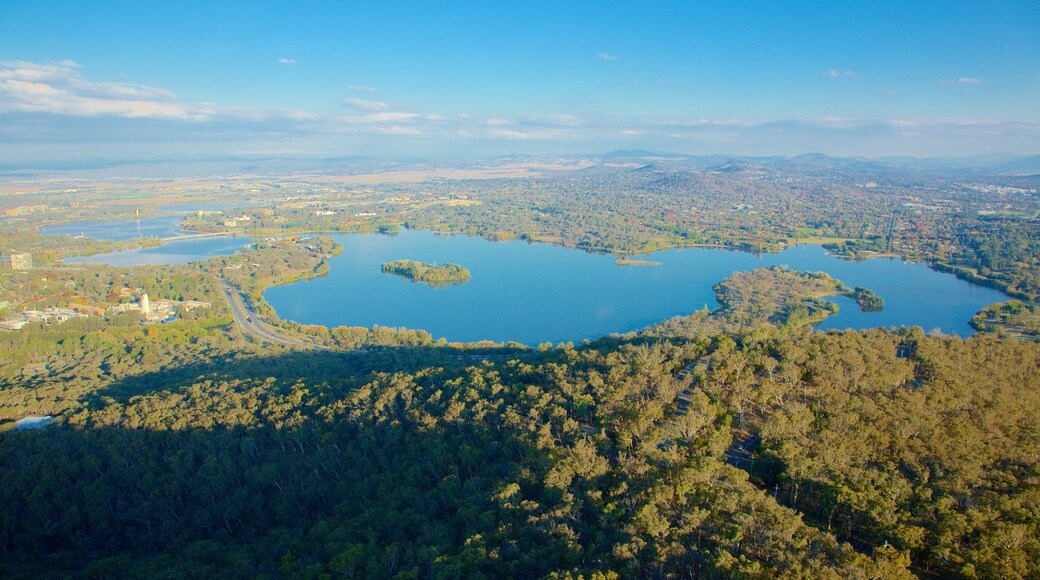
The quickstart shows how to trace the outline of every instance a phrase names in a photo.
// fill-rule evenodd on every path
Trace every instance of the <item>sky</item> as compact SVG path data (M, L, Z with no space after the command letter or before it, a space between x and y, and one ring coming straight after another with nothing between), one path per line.
M508 154L600 153L624 148L693 154L784 155L818 152L839 156L963 156L1040 153L1040 1L720 2L453 1L281 2L144 2L1 0L0 5L0 156L6 164L111 159L196 158L219 156L307 156L398 155L459 159Z

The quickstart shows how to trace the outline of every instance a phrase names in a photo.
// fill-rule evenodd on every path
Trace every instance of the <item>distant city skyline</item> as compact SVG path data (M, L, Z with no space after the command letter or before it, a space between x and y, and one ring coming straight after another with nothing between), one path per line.
M1040 3L1033 1L924 3L886 2L613 3L609 2L384 2L355 6L328 6L313 2L46 3L9 0L0 5L0 151L5 163L220 155L261 156L413 155L440 158L468 158L499 154L549 154L641 149L689 154L784 155L817 152L838 156L957 156L1040 153Z

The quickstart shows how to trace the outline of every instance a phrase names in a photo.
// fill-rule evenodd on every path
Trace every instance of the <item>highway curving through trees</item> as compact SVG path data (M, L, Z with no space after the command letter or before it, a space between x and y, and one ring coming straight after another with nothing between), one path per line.
M307 348L326 349L303 338L287 335L281 330L262 321L257 315L245 302L240 292L232 286L226 282L221 282L222 289L229 304L236 323L248 334L262 341Z

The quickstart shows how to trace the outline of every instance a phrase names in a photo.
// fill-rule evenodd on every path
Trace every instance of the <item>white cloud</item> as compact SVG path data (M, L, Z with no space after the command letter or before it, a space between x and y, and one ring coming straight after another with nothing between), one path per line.
M374 123L397 122L408 121L420 118L422 116L416 113L394 112L382 112L360 116L351 119L369 123Z
M529 132L496 128L491 130L487 133L494 137L517 140L527 140L532 138L532 136Z
M601 52L597 53L597 57L603 60L608 61L616 61L620 58L605 52Z
M824 77L837 79L838 78L853 78L857 76L855 72L848 70L841 71L836 69L829 69L822 73Z
M500 127L491 127L482 136L494 139L516 140L527 141L541 141L546 142L551 141L572 140L584 138L587 136L576 133L569 129L561 128L543 127L506 128ZM601 133L597 128L596 134Z
M369 93L373 93L377 92L377 89L373 87L365 85L348 85L348 90L355 92Z
M576 114L509 115L507 110L494 114L440 114L436 111L399 112L380 100L345 99L350 113L333 115L303 110L268 109L186 101L167 89L128 83L97 82L86 77L81 67L72 60L46 63L0 62L0 158L24 160L33 146L40 156L92 154L101 145L112 151L126 151L128 143L146 144L150 149L175 153L199 149L232 151L285 151L282 145L319 154L349 152L348 142L362 148L374 142L388 151L413 154L435 153L449 146L480 156L495 152L588 150L587 147L635 146L687 152L749 154L794 154L815 150L837 155L924 155L971 154L990 151L1034 151L1040 149L1040 123L984 120L927 121L910 119L868 120L836 117L782 118L767 121L725 117L603 116Z
M941 82L946 85L980 85L985 84L983 80L977 78L967 77L961 77L956 79L946 79Z
M297 60L283 57L276 60L278 64L287 65L292 65L297 64Z
M64 60L50 63L35 63L20 61L0 62L0 113L44 113L77 117L109 116L113 117L170 119L195 122L212 120L218 118L235 118L245 120L284 118L302 120L316 117L312 112L293 110L267 110L180 101L174 93L166 89L136 84L92 81L81 75L79 65L73 61Z
M377 127L373 129L373 133L384 135L413 136L423 135L424 131L416 127L398 126L389 126L385 127Z
M196 120L207 118L212 114L212 105L200 104L189 106L176 102L174 93L164 89L132 84L88 81L79 72L79 65L72 61L39 64L21 61L0 63L0 112L30 112L80 116L111 115L129 117L160 117Z
M390 109L390 104L380 101L355 98L348 98L343 101L344 105L355 109L367 111L384 111Z

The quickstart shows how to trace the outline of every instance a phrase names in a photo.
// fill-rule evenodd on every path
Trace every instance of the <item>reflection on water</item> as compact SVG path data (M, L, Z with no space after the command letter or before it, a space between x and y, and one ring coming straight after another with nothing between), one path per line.
M212 257L229 255L252 244L252 239L245 237L222 237L220 238L207 238L174 242L155 247L130 249L106 254L68 258L64 259L64 263L100 263L118 266L130 266L154 264L181 264Z
M37 233L43 234L81 236L101 240L122 241L139 238L163 238L181 235L188 233L180 229L182 215L163 215L135 220L98 220L75 222L40 228Z
M118 266L130 266L154 264L181 264L216 256L229 255L251 244L253 239L245 237L219 237L169 242L157 247L131 249L105 254L67 258L63 261L67 263L101 263ZM134 220L96 220L75 222L45 227L38 230L39 234L82 236L100 240L123 241L141 238L167 238L195 233L180 229L182 215L163 215ZM239 204L196 204L189 206L165 206L187 212L213 208L221 209Z

